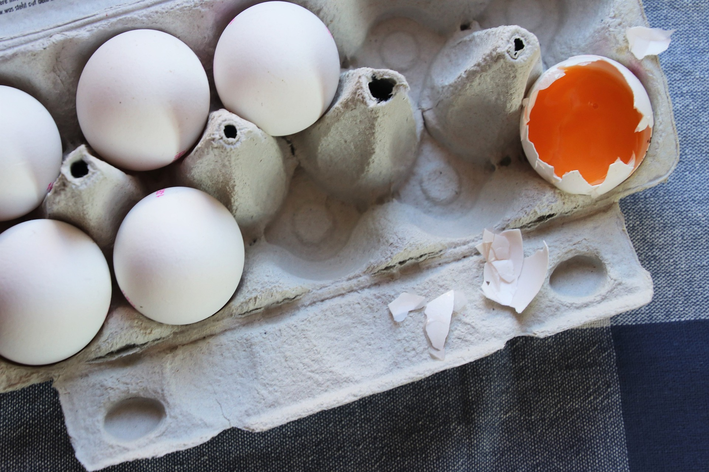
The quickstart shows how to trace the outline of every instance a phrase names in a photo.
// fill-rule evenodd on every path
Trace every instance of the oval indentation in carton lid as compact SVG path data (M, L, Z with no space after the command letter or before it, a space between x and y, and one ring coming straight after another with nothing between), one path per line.
M123 442L135 441L146 436L157 429L163 421L166 416L165 406L159 401L154 399L139 397L132 397L120 401L110 408L104 420L104 429L110 436Z
M553 290L559 294L571 297L583 297L590 296L598 292L605 282L607 278L607 272L604 264L596 255L576 255L564 261L557 265L550 277L550 285Z

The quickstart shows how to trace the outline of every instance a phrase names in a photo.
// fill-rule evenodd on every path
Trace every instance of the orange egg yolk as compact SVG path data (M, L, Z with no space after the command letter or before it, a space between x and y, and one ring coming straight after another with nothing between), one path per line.
M643 115L634 108L633 92L620 71L604 61L596 61L585 65L577 65L563 68L565 75L555 81L547 88L539 91L530 114L528 126L528 139L533 143L540 159L553 167L556 175L560 177L573 170L578 170L583 178L591 185L597 185L605 181L609 166L619 158L627 165L635 153L635 169L639 165L646 153L652 132L649 126L643 130L635 132Z

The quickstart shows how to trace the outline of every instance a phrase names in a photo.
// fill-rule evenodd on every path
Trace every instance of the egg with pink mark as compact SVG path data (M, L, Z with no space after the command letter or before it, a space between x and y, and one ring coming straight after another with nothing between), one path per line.
M119 286L125 297L133 307L148 318L165 324L182 325L198 322L216 313L230 300L240 281L244 265L244 246L240 228L231 213L218 201L202 191L185 187L173 187L160 190L146 197L133 207L122 222L116 237L113 256L115 274Z
M96 50L83 69L77 88L76 104L78 120L84 136L93 149L105 160L122 169L137 171L153 170L168 165L189 150L200 137L208 118L210 102L210 93L207 75L198 57L188 46L177 38L161 31L143 29L126 32L113 37Z
M0 234L0 355L15 362L30 365L44 365L61 361L79 352L97 335L107 316L112 294L111 276L107 262L101 250L91 238L74 226L56 220L40 219L20 223Z
M304 8L288 2L271 1L254 5L236 16L223 32L216 47L214 58L214 73L215 85L220 99L228 110L253 123L271 136L282 136L296 133L314 124L327 109L335 96L340 76L340 62L336 44L328 28L316 15Z
M38 207L50 189L53 182L59 175L62 158L62 145L60 135L56 124L49 112L40 102L28 94L18 89L6 86L0 86L0 221L10 220L24 215Z

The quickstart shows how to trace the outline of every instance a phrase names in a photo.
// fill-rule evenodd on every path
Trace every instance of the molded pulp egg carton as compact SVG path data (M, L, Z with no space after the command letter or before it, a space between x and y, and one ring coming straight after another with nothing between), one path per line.
M75 112L75 91L83 65L100 44L120 32L140 28L160 29L179 37L197 53L211 78L211 61L218 37L229 21L252 2L208 0L105 2L36 2L0 19L0 82L23 89L41 100L57 120L67 153L60 176L40 209L28 218L47 216L72 222L91 235L109 256L117 227L132 205L150 192L169 185L193 185L214 194L237 216L247 241L245 276L231 302L213 317L191 326L163 326L140 315L124 300L115 286L112 308L103 329L85 350L64 362L44 367L26 367L0 360L0 390L10 390L54 378L70 434L80 462L92 470L130 459L159 455L197 445L230 426L259 431L475 360L502 348L509 339L520 335L545 336L605 319L649 302L653 293L649 274L640 266L627 235L617 200L665 180L678 160L678 145L666 83L656 57L637 60L628 51L625 28L648 24L637 1L485 0L299 1L327 24L337 43L344 73L332 108L314 126L292 137L273 138L221 107L215 94L207 130L190 154L164 170L130 176L100 160L83 143ZM561 193L536 175L522 154L518 133L520 107L526 88L542 69L576 54L601 54L627 65L647 88L655 113L655 127L648 155L635 174L620 187L597 199ZM485 299L480 290L484 261L474 248L485 229L521 228L527 256L547 243L550 249L550 272L538 296L521 315ZM429 356L422 312L414 312L401 324L394 323L386 306L404 290L432 299L452 288L464 292L469 304L453 317L444 362Z

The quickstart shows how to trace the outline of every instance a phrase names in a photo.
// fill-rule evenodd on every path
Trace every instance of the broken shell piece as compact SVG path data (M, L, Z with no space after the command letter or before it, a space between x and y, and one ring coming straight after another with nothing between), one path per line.
M223 109L210 114L206 131L196 147L176 168L176 180L182 185L193 187L208 193L227 207L234 216L244 234L256 237L260 236L265 226L276 214L286 196L295 165L295 159L287 160L277 140L264 132L254 124Z
M59 175L41 206L41 212L46 218L64 221L77 227L85 232L103 249L112 246L122 220L131 208L146 195L146 189L136 177L129 175L92 155L86 146L82 145L71 153L62 164Z
M445 356L445 342L450 330L451 317L453 312L461 310L467 304L467 299L461 292L452 290L445 293L427 304L425 309L426 319L425 331L431 344L430 352L432 356L440 360L444 360Z
M627 68L615 61L601 56L585 55L573 57L550 68L534 84L525 103L520 125L522 145L528 160L537 173L549 182L565 192L597 197L611 190L628 178L641 163L647 151L653 127L653 114L649 97L641 83Z
M395 322L402 322L407 317L409 312L412 311L417 310L423 307L425 303L425 298L417 295L404 292L388 305L390 311Z
M548 267L548 247L544 241L544 248L525 259L524 257L522 236L519 229L505 231L497 235L485 229L483 236L483 242L475 247L486 260L484 267L484 278L482 288L483 293L487 298L505 306L510 306L520 313L526 308L540 290L545 280Z
M629 45L630 50L636 58L641 59L650 55L657 55L667 50L671 41L670 37L675 30L665 30L657 28L637 27L631 27L626 30L626 35Z
M415 162L420 132L418 113L408 94L409 87L403 75L393 71L362 68L343 72L332 107L320 120L311 127L293 137L293 142L299 161L309 175L326 191L344 201L366 205L389 195L403 183Z
M474 32L467 31L453 37L444 47L437 57L430 70L422 97L423 114L427 129L435 139L466 160L481 163L496 162L513 151L520 152L516 139L523 98L529 86L542 73L540 46L536 36L519 26L503 26Z

